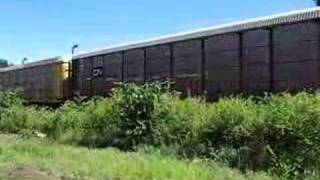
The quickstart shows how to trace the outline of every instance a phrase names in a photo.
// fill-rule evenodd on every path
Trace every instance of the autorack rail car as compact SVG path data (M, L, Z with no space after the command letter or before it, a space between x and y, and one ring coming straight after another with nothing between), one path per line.
M153 81L161 81L165 79L171 79L175 82L174 89L181 91L185 94L198 95L206 94L209 98L221 94L230 94L242 92L264 92L295 91L319 87L319 68L320 8L309 9L285 13L273 16L245 21L162 37L136 43L128 44L79 54L73 57L72 64L72 85L73 91L86 96L103 95L109 92L114 82L128 82L141 83Z
M53 58L42 60L37 62L3 68L0 69L0 90L15 90L19 92L23 98L29 102L34 103L55 103L63 101L69 97L69 87L68 83L69 71L69 65L68 60L60 57Z
M131 82L139 84L147 82L170 80L174 82L173 89L180 91L184 94L193 95L206 95L209 99L222 95L236 94L242 92L254 93L269 92L296 91L307 89L318 89L320 84L320 7L308 9L290 12L272 16L218 26L156 38L140 42L111 47L84 53L80 53L72 57L71 68L67 70L68 63L64 63L58 58L25 65L6 68L0 70L0 86L4 89L20 88L26 100L39 101L53 101L66 99L76 95L85 96L108 95L115 82Z

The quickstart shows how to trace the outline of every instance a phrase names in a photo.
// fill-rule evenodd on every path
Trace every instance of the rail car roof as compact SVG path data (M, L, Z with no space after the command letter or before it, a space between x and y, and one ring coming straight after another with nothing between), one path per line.
M221 25L206 28L185 32L174 34L137 42L133 43L119 45L115 46L111 46L100 49L87 52L83 52L73 56L73 59L85 58L87 57L105 54L114 52L121 51L138 48L174 42L197 38L205 36L209 36L238 31L270 26L310 20L320 18L320 7L313 7L315 8L302 9L304 10L291 11L284 13L258 18Z
M16 65L3 68L0 68L0 73L2 72L6 72L20 69L29 68L37 66L39 66L55 63L61 62L65 62L68 61L68 58L64 57L52 57L54 58L49 58L41 60L34 62L29 63L21 65Z

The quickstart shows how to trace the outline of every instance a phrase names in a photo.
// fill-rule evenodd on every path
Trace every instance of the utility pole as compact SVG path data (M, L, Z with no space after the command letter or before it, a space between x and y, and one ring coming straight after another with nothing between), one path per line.
M80 46L78 44L74 44L71 49L72 53L73 56L75 52L75 50Z
M26 64L24 63L29 59L25 57L24 57L22 61L22 64Z

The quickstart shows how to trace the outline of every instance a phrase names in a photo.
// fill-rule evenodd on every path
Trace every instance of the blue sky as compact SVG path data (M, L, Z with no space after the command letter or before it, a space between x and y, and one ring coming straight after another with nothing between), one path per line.
M90 50L116 44L130 42L147 38L199 28L240 20L273 14L291 10L305 8L314 6L312 0L192 0L126 0L128 1L120 0L0 0L0 17L2 26L0 28L0 58L5 58L15 63L19 63L25 56L31 61L53 56L70 54L70 48L74 43L78 43L79 47L78 51L83 51Z

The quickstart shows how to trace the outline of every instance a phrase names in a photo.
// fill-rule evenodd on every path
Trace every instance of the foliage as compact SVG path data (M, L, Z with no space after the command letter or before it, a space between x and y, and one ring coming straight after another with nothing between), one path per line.
M0 68L8 67L9 65L7 60L3 59L0 58Z
M141 87L131 84L120 84L118 88L113 90L113 99L115 103L115 108L119 115L119 122L118 126L120 131L119 132L119 136L121 139L122 147L126 148L130 148L137 145L146 143L150 143L151 136L154 132L155 119L152 116L155 109L156 103L160 101L162 91L161 87L153 84L147 84L140 86Z
M83 144L92 147L97 147L106 146L111 143L111 139L115 136L110 137L117 128L114 124L116 119L114 114L113 107L113 102L107 99L99 98L94 98L93 100L85 102L78 102L78 103L70 101L65 103L63 106L56 110L52 119L45 124L45 128L44 132L52 139L56 141L71 143L71 142Z
M208 111L210 117L201 130L197 139L198 146L203 147L204 151L198 151L207 157L214 158L220 153L220 149L229 148L231 147L234 151L238 151L238 159L242 159L239 167L239 163L230 163L239 168L246 167L256 170L262 170L271 168L273 172L282 175L286 173L289 178L298 177L302 177L319 173L319 161L316 157L320 155L319 142L320 108L320 94L299 93L298 95L283 94L272 96L267 96L255 102L251 99L233 98L223 99L216 103L212 104Z
M303 178L320 174L319 169L320 160L316 157L320 156L320 92L310 93L303 92L293 95L287 93L274 95L269 94L262 97L227 97L213 103L207 103L200 99L190 98L182 99L155 84L149 84L138 86L131 84L122 84L117 87L110 98L95 98L86 102L68 102L58 109L48 109L31 106L24 106L21 100L12 93L3 91L0 95L1 108L0 131L12 133L31 131L38 131L47 134L50 139L61 142L79 144L91 147L116 147L126 150L134 150L146 146L155 148L167 153L189 158L199 158L215 160L231 167L237 168L243 171L251 170L256 171L269 171L285 178Z
M27 130L31 132L37 130L42 131L46 122L51 120L53 113L45 108L42 108L34 106L23 106L23 102L15 92L0 92L0 132L13 133L18 133L22 131Z

